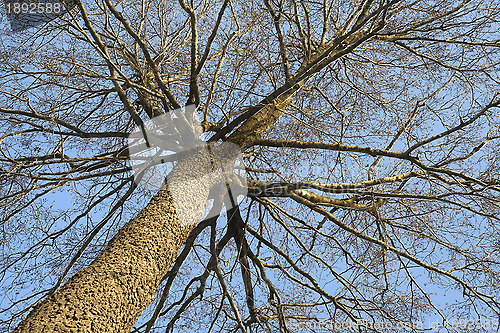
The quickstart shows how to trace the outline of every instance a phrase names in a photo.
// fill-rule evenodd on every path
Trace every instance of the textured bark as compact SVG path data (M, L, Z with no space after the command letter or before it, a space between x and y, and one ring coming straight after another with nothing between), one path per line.
M153 300L162 278L171 265L195 224L202 215L212 184L221 181L208 182L202 177L210 172L206 167L212 165L207 154L202 152L191 156L176 166L169 177L169 189L160 190L137 216L127 223L110 242L105 250L86 268L80 271L60 289L48 298L40 302L12 333L39 332L129 332L143 311ZM295 94L303 85L305 81L301 81L258 112L247 119L227 140L244 149L250 146L257 137L278 119ZM186 226L181 225L177 216L176 207L171 193L177 196L182 195L182 209L190 208L189 218L193 220L193 224ZM219 151L212 159L223 162L236 157L236 151Z
M104 251L86 268L80 271L50 297L40 302L21 323L13 333L38 332L129 332L143 311L153 300L162 278L170 267L195 224L202 216L212 183L220 183L215 178L211 183L202 177L211 171L206 168L212 164L207 154L201 151L176 165L169 177L169 189L160 190L140 213L125 225L110 242ZM243 148L250 146L257 136L276 121L304 82L300 82L297 86L278 98L270 105L248 119L228 139ZM193 220L193 224L186 226L180 224L176 211L176 203L172 197L172 192L177 198L182 195L182 210L189 206L189 218ZM236 151L217 151L213 157L217 162L236 158Z
M162 277L168 270L195 224L182 227L177 217L175 206L170 190L164 189L158 192L141 212L124 226L110 242L105 250L86 268L80 271L61 288L50 297L40 302L22 322L14 332L129 332L142 312L153 300ZM207 164L199 162L207 156L192 156L185 166L174 168L176 183L168 185L173 192L183 193L185 201L189 203L195 217L201 218L209 192L210 184L199 182L195 189L182 186L190 183L203 172L198 166Z

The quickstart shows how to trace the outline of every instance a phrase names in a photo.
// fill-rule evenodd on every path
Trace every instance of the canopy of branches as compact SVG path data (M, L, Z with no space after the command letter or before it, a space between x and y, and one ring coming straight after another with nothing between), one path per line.
M499 318L500 248L500 94L500 3L495 0L357 0L349 1L327 0L177 0L79 0L68 13L44 25L12 34L4 31L0 37L0 304L0 329L12 330L39 299L45 298L98 255L121 226L143 208L155 192L136 184L128 156L127 137L139 125L181 106L195 104L205 141L234 143L240 145L247 173L248 195L238 208L197 224L159 288L157 298L138 320L134 332L192 332L196 330L218 332L306 332L325 319L356 324L346 331L391 331L377 327L376 323L414 323L437 318L494 321ZM469 332L482 331L476 324Z

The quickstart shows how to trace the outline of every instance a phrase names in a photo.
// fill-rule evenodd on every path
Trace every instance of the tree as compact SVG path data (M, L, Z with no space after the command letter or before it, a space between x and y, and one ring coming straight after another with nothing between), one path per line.
M498 323L500 181L499 176L499 33L500 5L495 1L273 1L113 1L79 2L67 14L38 29L2 36L0 109L3 134L0 139L2 232L3 329L18 332L144 332L181 330L299 332L326 326L331 330L388 332L403 324L417 332L429 316L451 321L450 329L461 330L452 320L466 320L469 333ZM213 218L202 219L212 186L206 182L187 188L182 180L199 179L210 160L231 160L236 156L215 150L212 156L195 153L179 160L167 185L155 194L134 181L127 142L129 134L153 118L194 103L206 138L216 148L222 141L238 145L243 153L249 194L245 202ZM181 193L192 213L192 224L180 224L171 193ZM441 300L448 292L457 301L448 306Z

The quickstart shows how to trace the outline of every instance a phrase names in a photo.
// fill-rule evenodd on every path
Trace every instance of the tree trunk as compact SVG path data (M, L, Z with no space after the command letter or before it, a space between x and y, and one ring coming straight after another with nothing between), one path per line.
M177 180L174 184L169 184L169 189L161 189L138 215L122 227L103 252L87 267L78 272L60 289L48 298L40 302L13 332L18 333L27 332L129 332L143 311L153 300L162 278L167 272L195 224L183 225L179 222L171 192L175 195L182 193L184 200L192 211L191 219L201 218L208 197L210 185L205 182L199 182L195 189L183 187L183 184L191 184L203 170L196 166L209 164L199 160L207 156L193 156L187 167L172 170L176 175L170 178Z
M237 152L233 148L238 147L243 150L251 146L254 140L278 118L291 100L291 98L304 83L301 81L248 119L226 140L235 143L231 148L225 147L222 152L215 148L211 149L215 155L212 160L203 148L175 166L169 176L169 189L161 189L137 216L122 227L103 252L87 267L78 272L60 289L48 298L40 302L12 333L43 332L129 332L143 311L153 300L162 278L167 272L196 223L202 217L211 187L214 183L220 183L220 179L206 180L205 176L212 172L213 160L218 161L223 166L236 158ZM182 217L183 223L179 222L178 211ZM186 225L185 220L193 221Z

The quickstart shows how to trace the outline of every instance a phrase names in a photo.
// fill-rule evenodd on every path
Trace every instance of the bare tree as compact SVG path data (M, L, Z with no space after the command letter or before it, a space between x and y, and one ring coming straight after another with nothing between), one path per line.
M498 325L500 206L499 32L500 6L497 1L403 1L189 0L94 1L79 2L64 15L38 28L1 36L0 87L1 238L2 330L20 332L158 332L163 331L256 332L357 331L392 332L404 325L408 331L421 331L426 318L436 318L451 331L478 332ZM243 153L249 196L239 205L215 217L203 219L213 183L196 182L211 160L233 160L236 153L191 154L181 159L170 172L167 185L155 193L136 181L146 173L133 175L127 138L154 118L193 103L200 118L204 138L216 148L223 142L237 144ZM192 223L180 223L172 193L182 193Z

